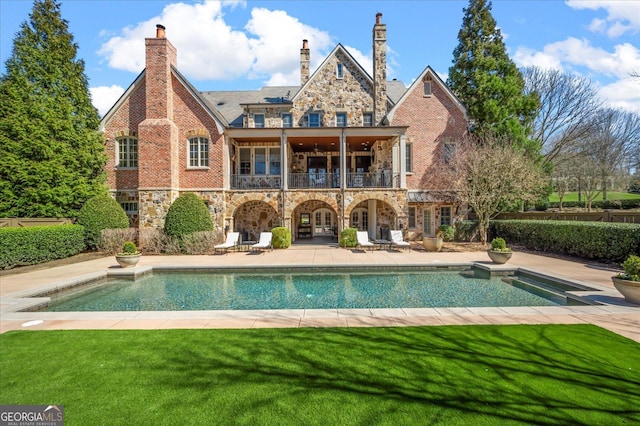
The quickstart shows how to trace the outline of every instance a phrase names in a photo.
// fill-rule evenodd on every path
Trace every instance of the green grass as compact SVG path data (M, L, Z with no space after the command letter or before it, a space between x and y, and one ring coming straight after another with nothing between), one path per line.
M629 193L625 192L615 192L607 191L607 200L617 200L632 199L636 199L640 198L640 194ZM563 202L578 201L578 192L567 192L563 198ZM554 192L549 197L549 202L559 202L558 194ZM594 201L602 201L602 192L594 198ZM582 201L587 201L584 192L582 195Z
M560 424L640 424L640 344L592 325L537 325L533 326L466 326L328 329L192 330L121 331L17 331L0 335L0 404L64 404L65 425L184 424L281 424L304 425L384 424L395 425L424 424L468 425L523 424L553 425Z

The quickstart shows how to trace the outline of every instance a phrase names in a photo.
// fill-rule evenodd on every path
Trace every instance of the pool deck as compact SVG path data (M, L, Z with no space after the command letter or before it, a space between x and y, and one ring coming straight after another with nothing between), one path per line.
M474 324L565 324L588 323L599 326L640 342L640 306L627 303L612 285L611 277L618 272L593 263L572 261L516 251L507 265L493 265L485 252L439 252L378 250L366 252L329 246L297 245L285 250L277 250L261 253L234 252L220 255L184 256L143 256L137 268L120 269L112 256L46 269L0 276L0 334L12 330L221 328L328 327L401 326L469 325ZM409 265L445 267L449 265L472 265L494 270L519 268L587 285L600 291L580 293L585 297L603 303L602 305L576 306L457 308L278 310L245 311L98 312L16 312L34 301L28 296L56 288L75 284L92 278L145 272L155 267L164 269L254 267L319 267L340 265L365 267L369 265L394 267Z

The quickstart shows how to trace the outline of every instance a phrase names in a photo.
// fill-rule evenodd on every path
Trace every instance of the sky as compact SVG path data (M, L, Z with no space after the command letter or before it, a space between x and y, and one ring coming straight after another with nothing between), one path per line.
M367 71L372 75L372 31L376 13L383 13L382 22L387 25L387 76L401 81L408 86L429 65L446 81L467 1L445 0L323 0L256 1L248 0L197 1L123 0L60 0L61 12L79 48L77 58L84 60L93 102L101 115L105 114L144 68L144 38L155 37L155 24L165 25L167 37L177 49L179 70L198 90L256 90L265 85L298 85L300 49L304 38L309 40L312 72L338 43L342 44ZM640 113L640 79L630 78L632 72L640 73L640 0L493 0L492 14L502 32L508 54L519 67L533 65L561 70L591 79L606 105ZM33 5L32 0L0 0L0 58L4 75L6 61L12 52L14 38L22 23L28 21Z

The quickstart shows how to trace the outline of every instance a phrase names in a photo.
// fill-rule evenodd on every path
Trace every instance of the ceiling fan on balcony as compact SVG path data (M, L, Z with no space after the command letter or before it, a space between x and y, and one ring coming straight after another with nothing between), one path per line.
M315 145L313 152L316 154L320 153L324 153L323 152L322 150L318 148L318 144L316 142Z

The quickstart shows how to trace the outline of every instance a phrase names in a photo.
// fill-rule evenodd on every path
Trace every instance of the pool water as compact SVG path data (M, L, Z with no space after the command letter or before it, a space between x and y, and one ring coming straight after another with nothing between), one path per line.
M134 280L106 280L99 284L85 286L68 294L53 295L47 311L150 311L304 309L401 308L440 307L542 306L556 306L560 304L557 299L543 297L504 282L500 277L480 277L472 271L349 272L345 271L299 272L268 271L261 273L238 272L230 273L207 272L155 273Z

